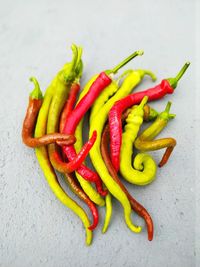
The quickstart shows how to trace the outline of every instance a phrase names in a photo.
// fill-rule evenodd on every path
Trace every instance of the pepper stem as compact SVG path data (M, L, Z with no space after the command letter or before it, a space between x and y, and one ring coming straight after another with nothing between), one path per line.
M168 101L168 102L165 108L165 112L169 113L172 103L173 102Z
M166 79L169 83L171 87L175 89L177 86L178 82L181 78L189 66L190 64L190 62L186 62L179 72L176 77L172 78L171 78Z
M125 59L115 67L111 70L110 69L109 74L114 73L112 74L118 73L116 72L130 61L137 56L141 56L145 53L144 52L143 50L139 50L137 51L136 51L128 57Z
M148 96L144 96L140 104L139 103L139 108L142 108L142 110L145 104L146 104L148 100Z
M175 78L177 82L179 81L189 66L190 64L190 62L186 62L179 72Z
M169 114L172 103L169 101L166 106L164 111L159 114L159 117L167 121L171 119L175 118L176 115L174 114Z
M36 78L34 77L30 77L29 80L34 83L35 88L33 90L30 94L30 97L33 99L38 99L36 100L40 99L43 99L43 95L38 82Z

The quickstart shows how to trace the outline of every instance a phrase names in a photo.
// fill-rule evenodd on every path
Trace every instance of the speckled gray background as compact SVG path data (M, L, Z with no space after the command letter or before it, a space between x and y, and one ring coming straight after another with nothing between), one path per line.
M192 140L195 136L195 123L200 120L195 115L194 99L195 95L195 26L195 1L184 0L152 1L137 0L114 1L52 1L24 1L0 0L0 91L1 95L0 112L0 230L0 267L9 267L46 266L50 267L77 266L90 267L97 266L158 267L163 266L190 267L195 266L196 253L195 248L195 176L197 172L195 168L195 145ZM109 230L105 235L100 234L105 210L100 209L100 224L94 235L92 247L84 247L84 230L79 219L56 199L50 190L39 167L33 151L22 144L20 134L28 96L32 87L27 78L34 74L40 82L42 88L46 88L54 74L70 57L70 46L72 42L82 45L84 49L83 57L85 64L82 85L94 74L110 67L136 49L145 49L145 55L132 61L128 67L153 69L159 79L175 75L185 61L189 60L193 63L173 95L153 105L159 110L163 109L168 99L173 101L172 111L177 114L176 120L170 122L161 136L172 136L177 138L177 146L167 166L158 171L156 180L151 185L140 188L126 184L131 192L150 211L155 223L155 236L153 242L148 242L146 229L139 235L131 233L124 223L122 207L113 199L113 216ZM148 77L138 89L146 88L151 85ZM163 152L152 153L158 162ZM135 221L144 226L144 222L135 215ZM199 248L198 238L196 239L197 250Z

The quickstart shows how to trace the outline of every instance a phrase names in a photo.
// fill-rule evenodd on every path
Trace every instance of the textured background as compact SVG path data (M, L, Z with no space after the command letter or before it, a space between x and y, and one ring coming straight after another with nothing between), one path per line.
M0 260L0 267L55 266L99 266L156 267L165 266L188 267L195 266L196 253L195 248L195 177L197 170L195 163L195 125L199 120L195 111L194 99L195 95L195 30L195 1L181 0L159 1L130 0L122 1L63 1L24 1L0 0L0 79L1 83L0 128ZM109 231L104 235L100 234L105 210L100 208L101 219L99 228L95 231L92 247L84 247L84 230L79 219L56 200L49 188L38 165L33 150L26 148L21 141L21 127L27 103L28 95L32 87L28 79L32 75L37 76L42 88L46 88L56 72L70 57L70 46L72 42L82 45L84 49L83 57L85 64L82 85L94 74L111 67L134 50L145 49L145 55L132 61L128 67L153 69L159 79L175 75L185 61L190 60L192 64L173 96L167 97L154 105L158 110L162 110L169 99L173 101L172 112L177 114L176 120L171 121L161 136L174 136L178 144L167 166L157 172L157 178L151 185L140 188L126 184L134 196L148 209L154 220L155 226L155 236L153 242L148 242L146 228L140 235L132 234L124 224L122 207L113 199L113 216ZM138 90L152 85L147 77ZM152 153L158 162L163 152ZM144 222L135 215L135 221L144 226Z

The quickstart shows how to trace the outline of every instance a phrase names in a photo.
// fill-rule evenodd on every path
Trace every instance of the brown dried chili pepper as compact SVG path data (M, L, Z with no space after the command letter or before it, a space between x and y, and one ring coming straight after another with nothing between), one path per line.
M130 195L130 194L119 178L115 169L113 165L112 164L109 153L108 147L110 139L109 130L109 124L106 124L106 125L103 132L101 142L101 153L104 161L110 174L113 178L118 184L123 191L125 193L129 200L132 208L139 216L143 217L145 221L147 226L148 235L148 239L150 242L153 238L153 231L154 231L152 218L151 217L146 209ZM144 116L145 120L153 119L157 116L157 112L153 109L151 109L146 105L147 106L144 110ZM130 111L131 110L127 110L123 113L122 117L122 121L124 121L128 115Z
M173 138L162 138L157 140L153 140L166 126L169 120L174 118L176 114L169 114L170 109L171 105L171 102L168 102L164 111L160 113L154 123L149 127L142 132L140 136L136 139L134 144L137 149L143 151L147 151L158 150L163 148L167 148L158 166L161 167L165 164L166 164L173 150L176 145L176 140Z
M30 80L34 83L35 87L31 93L30 92L29 103L27 109L25 118L23 123L22 132L22 139L25 145L26 145L33 148L54 143L57 141L59 141L67 145L74 144L76 140L76 138L72 135L57 133L48 134L41 137L35 138L33 137L34 133L35 126L38 114L41 107L43 100L43 96L38 82L35 77L31 77Z

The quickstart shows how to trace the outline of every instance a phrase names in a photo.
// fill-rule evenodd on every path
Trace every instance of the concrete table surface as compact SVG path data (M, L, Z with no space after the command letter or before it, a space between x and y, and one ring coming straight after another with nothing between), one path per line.
M9 267L45 266L52 267L74 266L87 267L100 266L155 267L166 266L187 267L195 266L196 259L195 240L195 178L197 166L195 168L195 123L199 120L195 111L195 55L195 1L180 0L160 1L156 0L94 1L52 1L0 0L0 100L0 133L0 267ZM28 78L33 75L37 77L44 91L54 75L65 62L71 58L70 46L72 42L83 46L84 74L81 82L82 86L94 74L113 66L130 53L138 49L144 49L144 56L133 60L126 68L144 68L153 70L156 74L159 82L162 78L175 75L187 59L192 63L179 85L174 95L152 104L159 110L163 110L168 100L173 100L172 111L177 115L160 136L174 136L177 140L177 145L168 164L157 172L157 178L150 186L138 187L125 183L130 191L148 210L153 218L155 226L155 234L153 242L148 242L144 221L134 214L133 219L144 228L141 234L131 233L124 223L123 211L119 203L113 198L113 216L108 232L102 236L101 231L104 215L104 209L100 207L100 224L94 234L93 243L90 247L85 247L85 233L80 220L57 200L51 191L40 169L33 150L24 146L21 141L21 128L29 93L32 88ZM152 82L146 77L143 82L136 90L140 90L152 86ZM158 163L163 151L152 153ZM73 196L65 185L67 192ZM77 200L88 212L85 206Z

